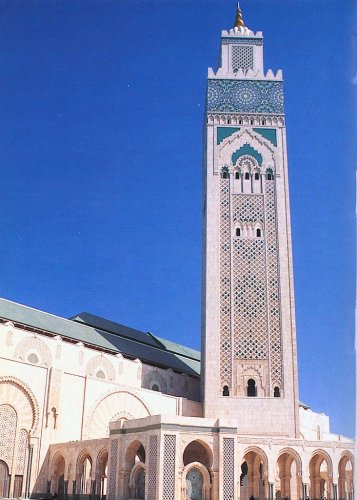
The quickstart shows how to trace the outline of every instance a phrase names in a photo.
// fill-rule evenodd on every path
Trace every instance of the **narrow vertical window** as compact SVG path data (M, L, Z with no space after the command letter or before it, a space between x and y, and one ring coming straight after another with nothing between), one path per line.
M225 170L222 175L223 179L227 179L228 178L228 174Z
M248 172L246 172L245 175L245 179L248 180L249 180L250 176Z
M261 229L258 228L256 231L256 235L259 239L261 236Z
M274 390L274 397L280 397L280 389L279 387L275 387Z
M229 388L226 384L223 388L223 390L222 395L225 396L229 396Z
M236 228L236 236L240 237L241 235L241 229L240 228Z
M247 396L250 397L255 397L257 396L257 392L256 383L254 379L249 379L247 383Z
M260 176L259 177L259 173L255 173L255 180L259 180Z
M237 179L241 178L240 177L240 176L239 172L236 172L235 177Z

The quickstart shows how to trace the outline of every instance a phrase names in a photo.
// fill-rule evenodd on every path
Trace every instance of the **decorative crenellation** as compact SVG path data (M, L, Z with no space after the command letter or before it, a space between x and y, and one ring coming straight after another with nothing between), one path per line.
M230 500L234 498L234 488L235 484L234 471L234 438L223 438L223 500Z
M282 81L260 80L255 81L250 79L244 80L222 79L208 79L207 98L207 113L215 112L252 113L284 114L284 102ZM239 70L236 74L238 76Z
M225 177L222 171L220 182L220 367L221 387L225 386L232 387L232 377L231 354L232 347L231 330L231 250L230 244L231 240L230 194L230 183L229 176Z
M243 27L236 27L232 28L229 30L222 30L221 33L221 37L230 37L227 39L231 40L235 38L232 37L238 37L242 39L251 40L249 41L256 39L262 40L263 39L263 35L262 31L258 31L255 33L251 30L245 26Z
M158 444L158 435L152 435L149 439L149 450L148 473L148 482L147 491L148 497L147 495L148 500L156 500L157 496L156 494L157 484L157 466Z
M163 472L163 500L175 500L175 469L176 447L176 435L164 435L164 449Z
M218 68L216 72L210 67L208 70L208 83L210 80L217 81L233 81L234 83L238 83L237 80L241 81L244 83L251 81L254 83L278 83L282 84L282 77L283 79L282 71L279 69L275 74L270 68L265 74L261 68L254 69L251 67L246 68L242 67L236 71L232 69L222 68L224 67Z
M278 115L274 116L266 114L258 114L260 115L252 114L226 113L209 113L207 116L207 123L211 125L229 125L246 126L250 126L285 127L285 117Z

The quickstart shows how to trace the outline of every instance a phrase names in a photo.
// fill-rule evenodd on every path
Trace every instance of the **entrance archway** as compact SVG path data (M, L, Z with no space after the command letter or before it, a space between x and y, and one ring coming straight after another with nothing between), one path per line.
M129 483L130 499L133 500L145 500L145 465L141 462L137 462L134 466L131 472L130 477Z
M54 456L52 463L52 482L51 493L55 493L58 496L59 500L62 500L64 497L64 480L65 466L65 462L64 458L60 452Z
M287 449L282 452L278 458L277 465L278 480L275 485L276 497L284 498L288 498L292 500L297 500L302 497L302 492L301 469L302 469L300 456L293 450L289 450Z
M145 470L146 452L144 446L139 440L134 440L129 446L126 451L125 460L126 473L124 475L125 480L124 483L124 498L139 500L145 499Z
M101 499L105 498L107 493L108 459L108 450L105 448L99 452L97 459L96 483L96 493Z
M340 459L338 467L338 498L342 500L352 500L353 488L353 458L351 454L347 453Z
M313 455L310 461L309 467L310 475L310 498L325 498L329 499L333 497L332 490L332 483L331 479L332 475L332 465L331 458L324 451L320 450Z
M77 465L77 484L79 485L78 489L78 493L83 494L90 495L92 492L92 459L88 452L83 451L78 458Z
M182 487L183 498L190 500L210 500L211 496L211 481L210 474L206 467L202 463L196 462L191 462L185 467L184 467L182 476L183 480Z
M245 452L241 465L240 478L240 500L248 500L252 498L257 499L263 499L268 498L268 481L267 458L264 452L258 448L254 448Z
M192 500L203 500L203 476L197 467L192 467L188 472L186 476L186 498Z

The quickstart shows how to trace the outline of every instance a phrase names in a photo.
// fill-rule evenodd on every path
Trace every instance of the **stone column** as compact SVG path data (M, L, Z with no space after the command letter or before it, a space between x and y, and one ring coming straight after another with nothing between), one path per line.
M302 486L302 496L303 500L306 500L308 496L308 485L307 483L303 483Z
M269 500L274 500L274 484L273 482L269 482Z
M28 455L27 466L26 475L25 494L25 498L29 498L30 491L31 471L32 467L33 451L33 445L29 445L28 450Z
M338 492L337 494L338 488L337 484L333 483L333 500L337 500L338 498Z

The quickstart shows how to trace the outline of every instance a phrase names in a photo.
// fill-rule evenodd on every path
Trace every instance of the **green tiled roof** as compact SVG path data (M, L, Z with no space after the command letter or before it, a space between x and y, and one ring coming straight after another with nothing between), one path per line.
M91 346L113 352L122 354L133 359L138 358L142 361L155 366L166 368L171 368L176 371L190 374L196 376L200 374L200 353L194 350L155 336L150 333L145 333L105 319L86 313L82 313L70 319L66 319L7 300L0 298L0 318L41 330Z

